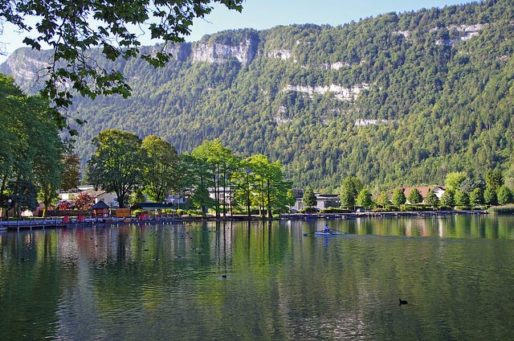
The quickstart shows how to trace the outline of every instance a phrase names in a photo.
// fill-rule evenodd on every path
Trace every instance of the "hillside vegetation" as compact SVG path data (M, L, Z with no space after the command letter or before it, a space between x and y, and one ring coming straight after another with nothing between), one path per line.
M308 185L319 190L335 190L346 176L355 175L364 182L379 187L414 184L441 184L449 171L466 171L475 177L497 167L506 173L514 162L514 6L511 0L500 0L399 14L392 13L337 27L309 25L282 26L264 31L244 30L228 31L205 37L200 41L171 47L176 57L164 68L154 69L141 60L121 60L112 66L126 74L133 89L132 98L100 97L94 101L77 98L70 115L85 119L87 123L78 129L77 150L85 161L92 153L91 139L105 128L120 128L133 131L142 136L156 134L165 138L180 151L190 151L206 139L220 138L226 146L241 154L263 153L285 165L289 177L296 186ZM44 66L45 54L22 49L17 51L0 67L0 72L12 74L22 87L33 89L36 72Z

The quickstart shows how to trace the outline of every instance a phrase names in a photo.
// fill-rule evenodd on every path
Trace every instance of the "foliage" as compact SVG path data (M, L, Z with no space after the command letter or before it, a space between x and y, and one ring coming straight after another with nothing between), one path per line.
M372 196L371 192L367 189L363 188L359 193L356 200L357 205L364 208L369 209L373 205Z
M340 194L340 199L341 207L346 208L353 208L355 205L355 201L357 196L363 187L362 183L359 178L355 176L351 176L344 179L341 185Z
M75 188L79 185L80 179L80 160L77 154L69 153L65 153L62 157L62 161L63 167L61 175L62 179L61 184L61 190L67 191Z
M436 195L430 188L425 199L425 204L430 206L434 208L438 206L439 204L439 199Z
M467 192L461 190L457 190L455 193L454 198L455 205L460 206L467 206L471 203L470 202L469 196Z
M93 141L96 148L95 152L88 164L88 169L89 179L95 187L100 187L104 190L110 192L112 191L116 193L120 208L125 207L128 197L135 186L142 182L143 169L146 161L146 159L141 149L141 141L136 135L131 133L113 129L109 129L101 132Z
M308 187L304 192L303 198L303 202L306 207L309 207L316 206L316 202L317 203L315 194L312 188Z
M37 96L27 96L14 84L13 80L0 74L0 127L0 177L0 207L7 207L9 199L17 214L23 209L34 209L37 205L37 194L47 207L55 199L59 185L61 168L60 157L63 147L57 126L51 118L54 112L49 106L48 102Z
M92 205L94 205L94 198L88 193L84 191L80 192L75 200L74 205L75 203L75 208L79 210L87 210L91 209Z
M411 204L418 204L422 202L423 200L423 199L420 193L417 188L415 188L409 193L408 200Z
M379 193L375 201L377 205L383 208L390 204L388 193L385 191L383 191Z
M512 202L512 193L508 187L504 185L498 189L497 196L499 205L504 205Z
M74 93L93 98L100 94L121 94L125 97L129 95L131 88L126 82L121 72L111 68L101 67L92 59L88 50L96 47L106 59L112 61L127 59L140 56L154 66L162 66L169 58L171 54L164 44L154 55L145 50L142 54L137 27L146 26L152 39L169 43L183 41L185 35L189 34L193 19L202 17L211 12L213 3L221 3L230 9L241 10L241 0L209 0L120 2L112 0L100 2L91 0L79 1L66 1L38 2L24 0L13 2L5 0L0 8L0 19L28 33L23 42L35 50L40 50L43 44L51 46L54 51L49 64L46 68L47 78L42 92L54 100L58 106L68 106ZM95 25L91 26L91 20L95 20ZM27 17L35 21L34 25ZM69 83L69 87L61 86Z
M391 200L394 205L399 206L406 203L406 199L403 188L401 188L399 189L394 190L392 195Z
M179 159L175 148L161 138L154 135L149 135L143 139L141 148L146 156L146 161L143 168L143 175L145 192L151 200L158 202L163 202L167 194L178 191L179 175Z
M498 201L497 196L496 190L492 187L491 186L487 186L485 190L483 195L484 197L484 202L489 205L496 205Z
M445 186L446 190L455 191L460 188L461 183L467 178L467 174L464 172L452 172L447 174L445 181Z
M504 182L502 174L500 170L498 169L494 169L496 170L489 171L487 172L486 177L486 186L495 190L499 189L503 184Z
M442 196L440 200L440 205L446 207L451 208L455 206L454 194L455 193L450 190L446 190Z
M335 192L345 178L355 175L369 187L380 191L406 184L443 184L447 173L464 171L478 184L489 169L504 171L512 165L513 137L514 28L510 23L514 8L509 0L497 0L398 14L388 14L337 27L306 25L283 26L260 32L249 30L228 31L211 35L196 43L186 43L173 47L176 56L162 70L156 71L138 59L106 61L100 50L91 50L91 57L101 68L124 72L133 90L131 98L98 96L95 101L75 97L69 115L85 119L88 123L81 127L76 148L83 160L89 159L93 151L89 141L103 129L117 127L135 132L140 136L155 134L174 145L179 153L190 152L203 141L222 137L223 144L237 155L264 154L284 164L284 171L297 187L310 186L320 191ZM26 49L15 52L0 69L18 76L36 72L39 64L49 58L47 54ZM287 85L312 89L339 87L346 90L359 89L353 96L342 98L342 94L329 91L323 94L288 90ZM481 24L483 28L472 37L457 32L455 26ZM272 58L270 53L277 50L288 50L292 56L288 59ZM225 44L223 51L242 51L240 56L227 52L214 53L215 44ZM31 79L19 77L18 82L31 89ZM202 53L211 56L214 62L196 59ZM248 57L241 63L241 54Z
M477 206L483 204L484 202L483 192L482 192L481 188L476 188L472 190L469 196L469 204L472 206Z

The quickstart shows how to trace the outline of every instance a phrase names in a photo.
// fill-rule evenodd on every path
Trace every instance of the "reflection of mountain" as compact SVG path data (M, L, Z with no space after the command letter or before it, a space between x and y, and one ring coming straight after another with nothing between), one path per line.
M513 217L452 216L443 218L413 219L366 219L328 222L332 229L353 233L336 238L319 238L311 235L323 222L292 222L215 224L119 226L0 234L0 338L4 339L6 329L12 339L20 339L23 334L39 339L46 337L66 339L167 339L171 335L178 339L451 339L470 339L496 330L494 339L508 339L514 332L506 316L514 313L514 254L510 242L498 238L514 239ZM491 304L499 294L505 298L500 314ZM410 300L407 307L398 308L398 296ZM26 323L28 318L36 322L35 327Z

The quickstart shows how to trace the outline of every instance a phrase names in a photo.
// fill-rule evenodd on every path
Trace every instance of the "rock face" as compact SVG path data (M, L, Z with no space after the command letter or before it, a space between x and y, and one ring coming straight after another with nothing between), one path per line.
M192 50L192 58L193 62L224 63L232 60L236 60L245 65L249 64L254 58L257 52L257 46L258 42L256 39L248 38L235 45L212 42L205 43L201 42L194 44Z
M291 85L289 84L284 87L282 91L287 92L298 92L307 94L311 99L315 95L324 95L328 93L333 93L335 98L341 101L352 101L356 100L360 93L365 90L369 90L369 84L365 83L361 83L349 88L344 87L339 85L332 84L325 86L307 86Z
M45 58L40 55L32 55L30 48L22 48L15 51L4 63L0 65L0 72L11 75L19 84L32 83L45 74L46 69L50 64L46 62L47 58Z

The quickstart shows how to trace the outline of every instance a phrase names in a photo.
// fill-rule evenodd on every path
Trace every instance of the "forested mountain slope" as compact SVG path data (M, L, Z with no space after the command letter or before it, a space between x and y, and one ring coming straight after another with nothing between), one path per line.
M358 175L364 182L378 185L442 183L447 171L467 170L473 174L485 174L487 169L498 167L506 170L513 163L514 133L514 1L500 0L400 14L387 14L338 27L307 25L283 26L264 31L244 30L228 31L205 37L200 41L172 47L175 57L165 68L155 69L140 60L121 60L112 66L123 71L133 88L133 96L127 99L109 97L90 100L77 98L72 112L87 120L77 141L77 150L85 160L91 153L91 139L105 128L116 127L136 132L142 136L152 133L165 137L181 151L191 150L203 140L220 137L227 146L240 154L263 153L284 163L290 177L297 186L309 184L318 189L330 190L338 187L342 178L348 175ZM25 88L33 88L36 71L45 65L49 52L37 53L27 49L19 49L0 68L0 72L9 73Z

